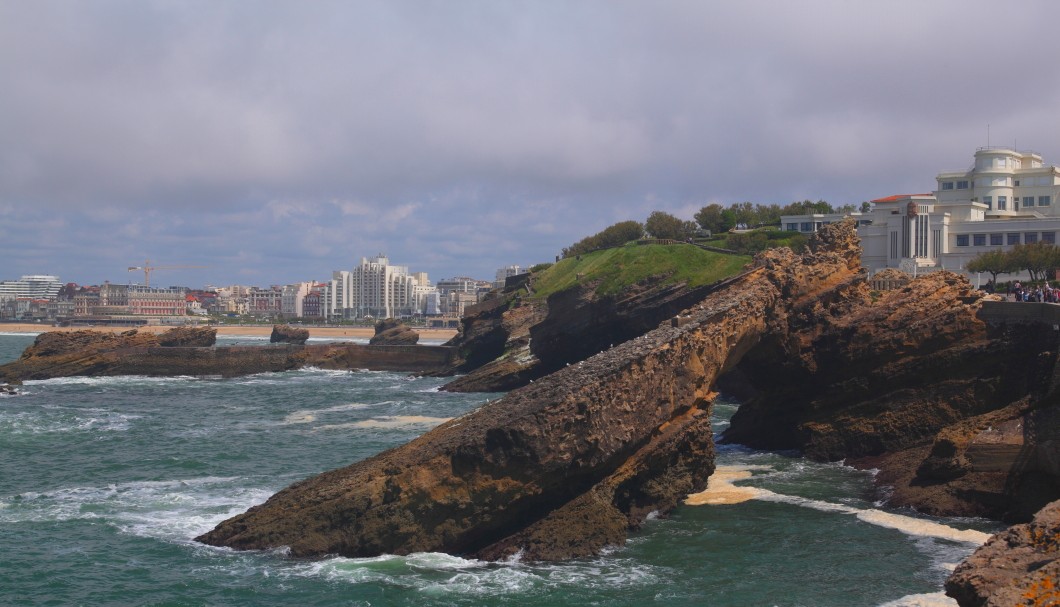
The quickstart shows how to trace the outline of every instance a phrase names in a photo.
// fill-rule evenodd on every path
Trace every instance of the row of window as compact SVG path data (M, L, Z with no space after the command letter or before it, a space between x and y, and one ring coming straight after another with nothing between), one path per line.
M1008 196L997 196L997 210L1007 210L1008 204ZM1051 196L1037 196L1037 206L1042 207L1051 205ZM1035 206L1035 196L1023 196L1022 203L1025 208ZM983 203L987 205L988 209L993 210L993 198L990 196L983 196ZM1019 196L1013 198L1014 206L1014 210L1019 210L1020 200Z
M972 246L995 246L1020 244L1021 233L1017 232L1007 233L975 234L956 234L956 246L960 247ZM1041 232L1039 237L1039 232L1026 232L1022 234L1024 244L1033 244L1039 242L1051 244L1056 244L1056 232Z
M965 180L959 180L955 182L941 182L941 190L955 190L953 189L961 190L969 188L969 181Z

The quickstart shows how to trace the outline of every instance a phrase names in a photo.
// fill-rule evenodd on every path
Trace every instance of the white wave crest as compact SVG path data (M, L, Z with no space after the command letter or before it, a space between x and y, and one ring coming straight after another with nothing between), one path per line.
M956 601L946 596L944 592L908 595L895 600L880 605L880 607L952 607L957 605Z
M764 468L760 466L719 466L708 482L708 488L703 492L687 496L685 503L689 505L710 505L733 504L753 499L794 505L822 511L856 516L861 521L878 526L893 529L911 536L933 538L981 546L991 535L972 529L959 529L930 520L872 509L863 509L821 500L777 493L764 488L734 485L733 481L749 478L752 470Z
M409 426L424 426L433 427L448 421L452 418L444 418L424 416L383 416L375 418L348 423L324 425L314 428L318 430L329 430L353 428L364 429L388 429L403 428Z
M194 537L211 529L219 522L266 500L275 490L269 488L240 486L246 479L209 477L182 480L130 482L99 487L75 487L43 492L27 492L4 499L0 504L0 522L8 524L92 519L104 521L131 535L180 542L190 541Z

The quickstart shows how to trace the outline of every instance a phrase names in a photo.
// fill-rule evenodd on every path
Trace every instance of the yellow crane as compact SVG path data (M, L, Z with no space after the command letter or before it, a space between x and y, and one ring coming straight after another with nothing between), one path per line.
M208 266L194 265L171 265L151 266L149 260L145 260L144 266L132 266L128 267L128 271L137 271L142 270L144 273L145 281L144 283L145 287L149 287L150 273L155 270L160 269L174 269L197 268L205 268Z

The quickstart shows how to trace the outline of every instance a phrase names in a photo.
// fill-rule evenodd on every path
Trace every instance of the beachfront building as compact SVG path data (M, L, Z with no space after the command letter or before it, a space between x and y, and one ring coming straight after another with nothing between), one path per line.
M330 320L365 318L381 318L404 317L423 314L437 306L432 306L432 295L438 292L431 284L426 272L409 273L407 266L392 265L386 256L382 253L372 258L361 258L361 263L351 271L334 271L332 280L324 285L321 291L321 315Z
M314 287L316 283L310 282L303 282L286 285L282 288L281 295L281 312L284 317L293 318L300 318L304 316L304 299Z
M507 278L523 274L529 271L528 269L517 265L510 265L503 268L498 269L495 274L495 279L493 284L493 288L500 289L504 289Z
M862 265L872 272L885 268L898 268L910 273L943 269L962 272L968 261L984 251L1009 249L1018 244L1055 243L1060 229L1060 166L1045 164L1040 154L1006 147L983 147L975 152L973 166L963 170L940 172L936 178L936 188L933 193L895 195L873 200L869 212L849 214L858 221L858 233L863 246ZM811 233L828 223L840 220L842 216L799 215L782 217L782 229Z
M58 277L53 275L24 275L17 280L10 280L0 281L0 301L19 299L46 300L55 300L63 286Z
M186 290L181 288L158 288L139 285L131 285L127 287L128 307L128 314L135 316L154 316L158 317L175 316L186 316Z
M372 259L362 257L361 262L352 272L352 283L357 317L392 318L403 316L411 316L415 311L415 279L410 275L406 266L391 265L389 259L381 253Z

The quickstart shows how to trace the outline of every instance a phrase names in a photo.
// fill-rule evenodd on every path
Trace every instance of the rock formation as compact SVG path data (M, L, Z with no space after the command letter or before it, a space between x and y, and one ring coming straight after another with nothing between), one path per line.
M438 550L496 560L518 552L526 559L555 559L589 555L620 541L652 511L668 512L688 493L702 489L714 466L709 414L714 380L756 346L788 308L828 299L861 279L856 235L851 223L827 228L802 258L786 249L767 252L756 259L757 268L738 279L729 289L711 295L679 319L541 379L475 411L443 425L408 444L354 464L292 485L250 511L228 520L198 539L206 543L244 549L263 549L287 546L297 556L336 554L354 557Z
M304 345L309 337L309 331L304 328L297 328L284 324L282 325L274 325L270 337L270 343L287 343L297 345Z
M0 367L0 381L14 383L58 377L131 375L170 376L182 375L231 377L256 373L286 371L308 366L330 369L364 369L424 373L435 372L451 366L452 349L440 346L372 346L344 343L312 345L245 346L213 347L163 344L209 344L215 341L214 328L192 329L177 329L158 335L133 330L118 334L94 331L56 332L41 334L19 359Z
M445 385L443 390L460 392L503 391L518 388L561 368L584 360L615 345L642 335L730 282L698 287L669 283L666 276L654 276L616 294L602 295L597 292L599 284L591 281L553 294L544 301L526 297L526 285L520 282L513 289L470 309L461 322L460 333L449 342L464 356L457 367L449 371L466 374Z
M879 293L870 292L863 283L830 293L828 298L791 307L787 315L775 317L770 335L721 384L746 396L723 439L763 449L801 449L812 459L837 460L878 469L877 482L893 487L888 503L941 515L960 515L1025 520L1045 503L1060 497L1060 468L1057 464L1060 413L1054 405L1059 343L1056 332L1031 325L994 326L978 318L984 299L962 276L942 271L916 277L904 287Z
M958 566L945 585L947 595L956 599L961 607L1005 607L1026 605L1043 607L1060 605L1060 500L1048 505L1035 515L1031 523L1014 526L994 536L971 556Z
M417 344L419 338L419 334L399 320L395 319L385 319L378 321L375 325L375 335L369 340L370 345L413 345Z

